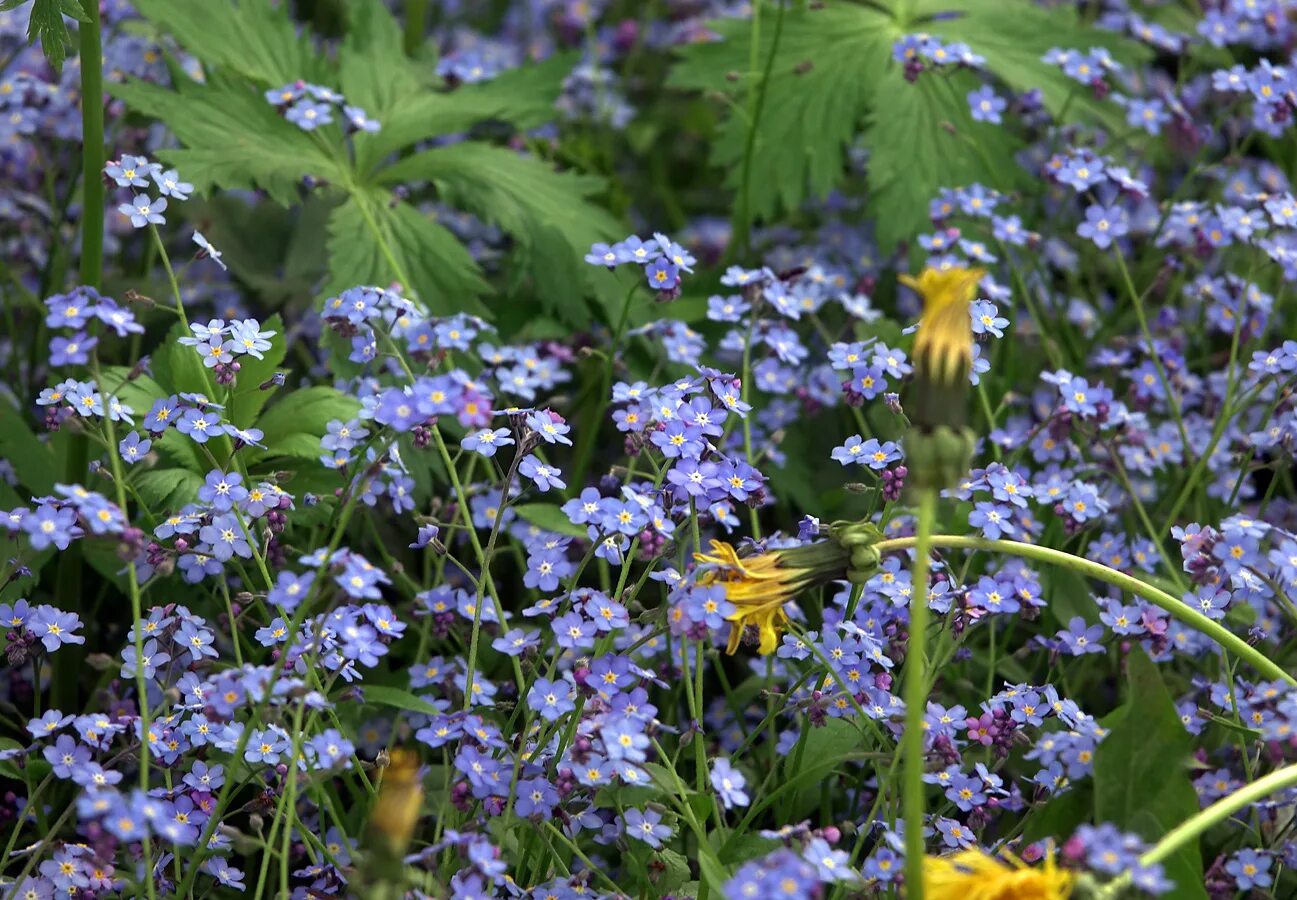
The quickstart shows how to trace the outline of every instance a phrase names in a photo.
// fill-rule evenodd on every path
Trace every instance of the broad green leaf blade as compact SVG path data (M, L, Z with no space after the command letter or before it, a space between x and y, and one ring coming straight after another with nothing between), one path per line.
M0 417L5 423L0 429L0 458L8 460L12 465L19 484L33 495L43 495L49 493L61 474L55 452L47 443L41 441L23 420L22 414L6 404L0 408Z
M587 528L573 524L557 505L537 502L515 505L512 509L525 521L543 530L569 536L587 538Z
M1145 840L1155 840L1200 810L1197 795L1188 776L1188 766L1193 750L1193 741L1180 720L1173 701L1156 668L1140 646L1136 645L1127 660L1128 700L1116 714L1109 733L1099 745L1094 759L1094 821L1109 822L1140 834ZM1178 886L1165 896L1180 900L1207 900L1202 881L1203 866L1199 846L1193 842L1165 862L1166 873Z
M330 275L326 296L333 296L350 287L367 284L383 286L408 279L419 300L431 314L439 315L466 312L484 316L487 312L478 299L490 289L482 279L475 261L454 235L432 217L403 202L392 203L390 196L381 190L355 193L334 211L328 224Z
M432 716L439 715L441 711L427 701L407 691L398 688L376 685L367 685L362 688L365 701L408 711L421 713Z
M361 106L371 116L379 119L399 101L419 93L422 86L414 64L404 53L400 26L387 9L377 0L350 0L347 6L348 29L342 44L338 69L342 92L351 104Z
M331 182L345 181L346 166L329 154L312 136L283 119L263 98L242 84L215 78L207 84L181 81L176 91L134 80L109 86L109 90L135 110L161 119L182 143L184 148L160 151L159 156L177 169L203 193L215 186L226 188L263 189L276 201L287 206L300 200L302 177L309 175Z
M508 232L519 246L516 260L530 275L543 305L572 323L589 318L580 290L573 290L574 283L591 285L582 259L593 242L617 238L622 228L607 211L583 199L603 189L602 179L556 171L543 161L504 148L474 143L464 143L428 150L402 160L380 173L384 183L400 183L418 180L432 181L446 201L471 211Z
M862 115L888 63L891 43L901 33L886 14L869 6L843 3L787 9L753 144L749 178L750 216L764 219L781 210L795 210L807 196L822 197L843 178L846 149L859 130ZM756 69L750 67L751 20L723 20L710 26L724 38L721 42L692 45L681 49L682 61L672 69L668 86L728 94L730 112L720 125L714 144L712 161L726 172L725 186L740 191L752 97L774 45L777 8L769 4L763 9Z
M1107 49L1119 62L1128 64L1147 59L1151 54L1145 47L1111 32L1082 25L1075 7L1055 7L1047 9L1025 0L935 0L927 5L944 15L924 24L923 29L947 40L964 42L987 59L987 67L1011 89L1018 92L1039 88L1046 108L1056 116L1066 113L1066 121L1082 118L1119 131L1124 126L1124 112L1111 100L1096 100L1091 89L1066 76L1059 67L1042 62L1043 55L1054 46L1085 51L1097 46Z
M27 39L30 45L39 41L46 59L56 71L60 71L72 41L63 19L64 11L62 0L34 0L28 23Z
M866 139L870 154L867 172L871 205L888 213L877 218L876 237L883 252L890 252L897 244L930 229L929 203L942 187L960 187L976 182L998 189L1011 188L1017 175L1011 162L1016 145L1007 132L991 124L972 121L965 95L976 88L980 81L969 72L955 72L947 76L920 77L913 85L905 81L901 67L893 65L875 87Z
M197 501L197 492L204 482L204 477L188 469L178 468L162 468L140 473L132 482L143 501L153 514L163 516L184 506Z
M290 3L272 3L267 0L224 0L136 0L133 5L143 16L175 37L184 48L205 63L221 67L259 82L266 87L275 87L299 79L316 82L327 81L331 68L327 60L305 37L299 36L296 25L289 14Z
M259 296L267 307L276 308L291 299L313 299L321 277L328 268L325 247L327 219L338 202L318 193L291 209L275 203L248 204L244 197L237 195L217 195L204 205L198 207L194 221L210 222L201 230L224 254L224 260L233 274Z
M257 425L265 434L265 444L272 445L274 441L291 434L306 433L321 436L325 433L327 423L333 419L349 420L360 410L359 400L332 387L316 386L295 391L269 407L257 421Z
M561 92L563 81L576 61L575 54L558 54L538 64L528 64L505 72L491 81L472 85L462 85L450 91L424 91L404 98L378 116L382 128L377 134L364 136L361 143L365 150L364 161L358 159L358 168L366 172L378 161L395 150L435 136L466 132L478 123L491 120L504 121L517 128L532 128L553 119L555 102Z
M237 377L233 399L226 410L226 419L241 428L252 425L271 397L272 392L259 387L277 370L284 359L287 349L285 328L280 316L276 314L261 324L261 332L274 331L270 350L264 351L260 360L247 354L237 357L241 367Z

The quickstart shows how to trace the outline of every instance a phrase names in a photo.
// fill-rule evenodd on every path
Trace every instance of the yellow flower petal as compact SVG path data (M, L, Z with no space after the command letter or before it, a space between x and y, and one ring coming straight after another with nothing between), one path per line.
M923 865L924 897L928 900L1068 900L1072 892L1073 874L1056 867L1052 852L1048 854L1040 867L1032 867L1007 852L997 859L978 850L970 849L945 857L925 857Z

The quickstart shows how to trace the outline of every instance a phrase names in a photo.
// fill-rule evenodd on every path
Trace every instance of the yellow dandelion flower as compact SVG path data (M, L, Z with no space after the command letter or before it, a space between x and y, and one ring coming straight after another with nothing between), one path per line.
M420 763L418 754L411 750L399 748L392 751L389 765L382 769L378 797L370 815L368 824L372 841L380 844L394 857L399 858L408 846L422 805L423 793L419 771Z
M747 628L755 626L759 635L758 652L763 655L773 652L788 622L785 606L795 595L811 586L844 577L848 558L847 552L836 541L827 541L740 558L734 546L713 539L710 554L695 553L695 562L708 567L697 577L700 585L720 584L724 587L727 600L737 608L725 618L733 623L726 651L732 655L737 649Z
M1040 867L1031 867L1008 852L994 858L978 850L969 849L947 857L925 857L923 861L924 897L928 900L1068 900L1072 893L1073 874L1057 867L1052 852L1048 854Z

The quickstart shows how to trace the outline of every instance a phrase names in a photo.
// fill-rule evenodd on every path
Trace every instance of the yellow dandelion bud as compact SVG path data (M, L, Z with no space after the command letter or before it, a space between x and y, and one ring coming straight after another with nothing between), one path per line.
M917 279L903 274L898 280L920 293L923 299L923 311L915 341L913 354L915 371L939 383L950 384L967 379L972 363L972 331L969 308L976 296L977 286L986 273L984 269L956 267L944 270L925 268Z
M902 275L900 281L922 294L923 310L913 348L914 378L906 393L904 408L911 425L904 441L911 481L915 486L939 489L950 486L969 466L975 436L966 428L969 385L973 345L970 306L985 270L956 268L943 270L925 269L918 278Z
M372 843L381 845L390 857L399 860L409 844L422 804L423 794L419 772L420 762L417 754L411 750L398 748L392 751L390 764L383 769L378 796L369 819L368 827Z
M1051 851L1040 867L1031 867L1008 852L994 858L975 848L944 857L925 857L923 861L923 884L925 900L1068 900L1072 893L1073 874L1057 867Z

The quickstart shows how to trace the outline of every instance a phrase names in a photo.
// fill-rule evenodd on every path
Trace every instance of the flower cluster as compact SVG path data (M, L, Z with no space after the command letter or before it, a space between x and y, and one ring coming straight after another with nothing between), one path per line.
M278 178L251 164L237 191L177 134L150 127L134 97L183 73L196 116L227 101L231 47L214 54L212 79L113 0L101 5L108 103L110 161L104 259L69 260L93 233L98 184L81 185L81 63L49 68L10 11L0 12L0 372L0 665L0 893L23 897L390 896L451 898L884 897L904 892L933 900L1297 892L1297 684L1292 677L1297 619L1297 341L1288 340L1297 256L1297 205L1282 145L1297 104L1287 52L1297 25L1280 4L1224 0L1192 14L1106 2L1047 42L1010 55L978 34L1000 9L936 16L874 60L967 154L899 168L886 151L886 95L864 133L835 132L832 165L810 151L832 44L817 17L845 23L890 15L866 3L774 11L693 3L663 20L615 5L548 2L504 11L491 35L451 3L436 18L437 91L407 107L344 68L341 85L382 112L388 137L360 138L300 208ZM434 106L489 151L609 175L611 205L646 238L587 244L612 232L555 207L553 229L591 268L519 268L536 200L509 178L476 180L450 162L426 182L369 181L364 154ZM330 87L291 81L264 100L304 132L373 134L380 126ZM688 70L659 91L661 72L702 63L734 103L714 129ZM374 4L348 11L344 49L420 37L364 24ZM435 219L467 248L457 256L396 226ZM173 220L198 185L211 202L185 208L231 255ZM713 162L734 167L743 197L690 157L708 141ZM536 290L543 274L568 278L572 304L558 309ZM439 132L417 147L411 172L466 136ZM320 240L317 202L355 221ZM749 46L780 45L765 74L748 72ZM932 446L949 437L956 467L935 479ZM770 184L804 156L805 190ZM340 47L319 28L306 36L326 59ZM321 138L280 129L283 142L317 149ZM194 185L150 158L180 159Z

